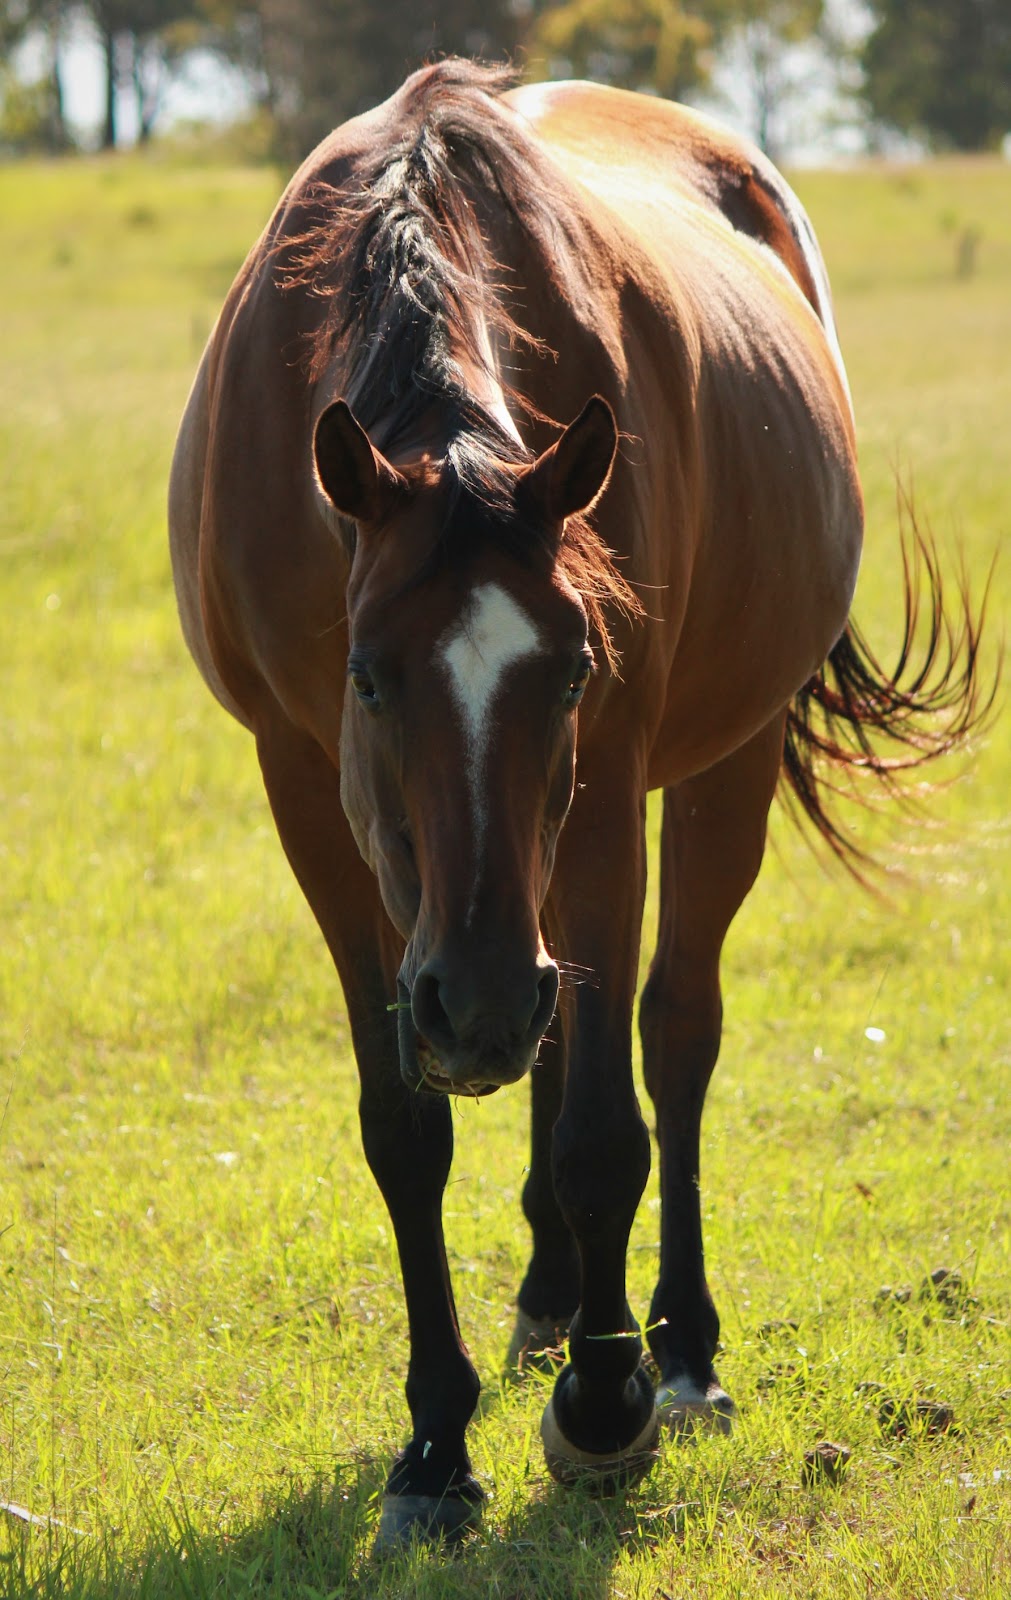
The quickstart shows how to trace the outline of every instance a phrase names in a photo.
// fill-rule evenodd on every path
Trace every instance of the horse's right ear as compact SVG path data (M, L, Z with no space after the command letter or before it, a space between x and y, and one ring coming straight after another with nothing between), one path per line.
M551 522L561 523L575 513L591 509L607 483L617 448L618 432L612 408L602 396L595 395L587 403L580 414L564 431L558 440L521 473L522 493L539 506Z
M338 400L324 411L317 422L314 438L314 454L317 473L324 492L337 511L363 524L378 524L386 519L398 498L407 490L407 482L374 446L344 400Z

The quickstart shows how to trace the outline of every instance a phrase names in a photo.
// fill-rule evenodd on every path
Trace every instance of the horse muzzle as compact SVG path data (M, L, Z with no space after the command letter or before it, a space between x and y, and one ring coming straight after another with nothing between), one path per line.
M558 996L558 969L554 962L543 956L527 974L509 979L499 971L493 984L480 987L469 973L455 979L433 961L425 962L409 991L402 980L398 982L401 1073L410 1088L480 1097L523 1077L534 1064L542 1037L551 1022Z

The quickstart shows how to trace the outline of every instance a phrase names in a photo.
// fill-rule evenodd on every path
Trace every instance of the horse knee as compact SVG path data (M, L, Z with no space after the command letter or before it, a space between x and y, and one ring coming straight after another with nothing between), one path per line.
M645 1057L656 1043L658 1035L664 1024L664 1018L667 1007L667 987L655 962L641 991L639 1006L639 1029Z
M552 1151L552 1170L555 1194L563 1217L577 1239L616 1227L628 1229L646 1184L651 1162L649 1133L634 1103L630 1114L623 1118L602 1115L591 1124L584 1120L577 1124L562 1118L555 1128Z
M522 1190L521 1203L524 1216L533 1231L550 1226L556 1221L557 1211L557 1202L550 1173L543 1169L532 1167Z
M418 1095L409 1103L374 1102L363 1096L359 1110L362 1144L368 1165L388 1204L402 1191L410 1199L416 1200L423 1195L433 1198L441 1196L449 1176L453 1152L451 1108L441 1097Z

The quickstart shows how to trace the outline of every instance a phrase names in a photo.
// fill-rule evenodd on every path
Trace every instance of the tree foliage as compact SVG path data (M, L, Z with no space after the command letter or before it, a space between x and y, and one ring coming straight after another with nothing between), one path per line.
M708 82L716 59L732 60L738 81L745 80L758 140L768 149L784 105L796 94L809 58L792 47L826 35L826 0L427 0L182 0L0 0L0 100L18 137L55 150L69 142L63 111L62 56L71 19L87 18L102 47L106 80L102 143L111 148L120 140L124 99L131 101L140 140L148 138L162 107L165 88L195 48L212 48L244 72L254 99L273 119L279 154L297 159L336 124L386 97L425 58L452 52L495 59L515 54L534 76L579 75L679 98ZM864 106L877 122L926 137L941 147L972 149L994 146L1011 128L1011 0L865 0L876 22L863 48ZM35 85L19 85L12 71L12 54L29 34L42 42L43 74ZM838 47L825 45L823 57L839 57Z
M64 96L61 63L63 38L74 7L74 0L0 0L0 144L21 150L34 149L54 153L64 150L71 143L64 112ZM11 54L33 33L41 38L45 64L42 76L33 83L19 82L11 63Z
M548 7L537 20L532 42L536 59L564 60L567 72L631 88L648 87L663 95L677 97L707 78L709 67L708 51L714 36L713 23L674 0L566 0Z
M138 136L142 143L150 137L172 74L189 51L202 42L209 22L199 0L80 0L101 41L105 70L105 111L102 142L107 149L118 143L121 99L124 93L133 96Z
M1007 0L872 0L876 23L863 52L866 102L874 118L905 132L924 135L938 146L970 151L994 147L1011 128L1011 3Z
M791 48L819 35L825 19L825 0L720 0L725 29L747 77L753 109L754 135L763 150L774 152L773 131L778 114L796 91L795 68Z
M442 0L436 5L420 5L414 0L255 0L234 7L230 32L226 26L228 53L250 74L262 103L270 109L278 127L281 150L287 158L299 158L339 122L376 104L395 90L411 70L433 55L451 53L499 58L509 55L519 42L520 24L512 0ZM211 0L223 22L232 0Z
M790 48L818 33L824 19L824 0L561 0L542 8L531 35L535 69L553 72L557 66L573 73L677 98L708 82L717 51L729 47L747 75L756 119L755 133L767 148L774 111L792 87Z

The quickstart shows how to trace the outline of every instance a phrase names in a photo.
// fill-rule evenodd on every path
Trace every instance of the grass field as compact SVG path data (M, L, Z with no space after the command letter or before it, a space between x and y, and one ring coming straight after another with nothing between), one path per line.
M706 1115L703 1177L710 1275L724 1321L720 1373L742 1409L734 1438L674 1447L627 1497L597 1503L549 1484L536 1435L544 1388L507 1382L501 1369L528 1240L519 1209L527 1100L522 1088L458 1108L457 1155L445 1209L462 1323L486 1385L471 1451L491 1498L483 1531L460 1559L423 1551L379 1569L369 1555L385 1468L405 1435L406 1330L390 1228L358 1147L355 1076L338 986L273 834L250 741L212 702L183 652L171 594L162 503L175 427L216 306L278 191L273 173L124 160L0 168L0 617L0 1503L0 1597L449 1596L711 1600L761 1596L1004 1600L1011 1591L1011 1300L1008 794L1011 777L1007 714L932 802L935 830L852 818L890 862L886 905L823 873L780 815L761 884L735 926L725 957L725 1046ZM900 466L944 549L961 542L977 585L1011 526L1011 167L969 163L803 176L799 183L828 255L859 417L870 534L856 613L886 659L899 621L894 470ZM640 1317L651 1293L658 1201L653 1180L632 1236L629 1292ZM825 1437L849 1445L853 1457L841 1485L804 1485L802 1453ZM879 1417L885 1400L944 1402L954 1426L892 1433ZM1006 560L995 578L987 658L992 671L1011 584ZM980 228L976 275L956 277L957 238ZM961 1289L920 1289L940 1267L959 1273Z

